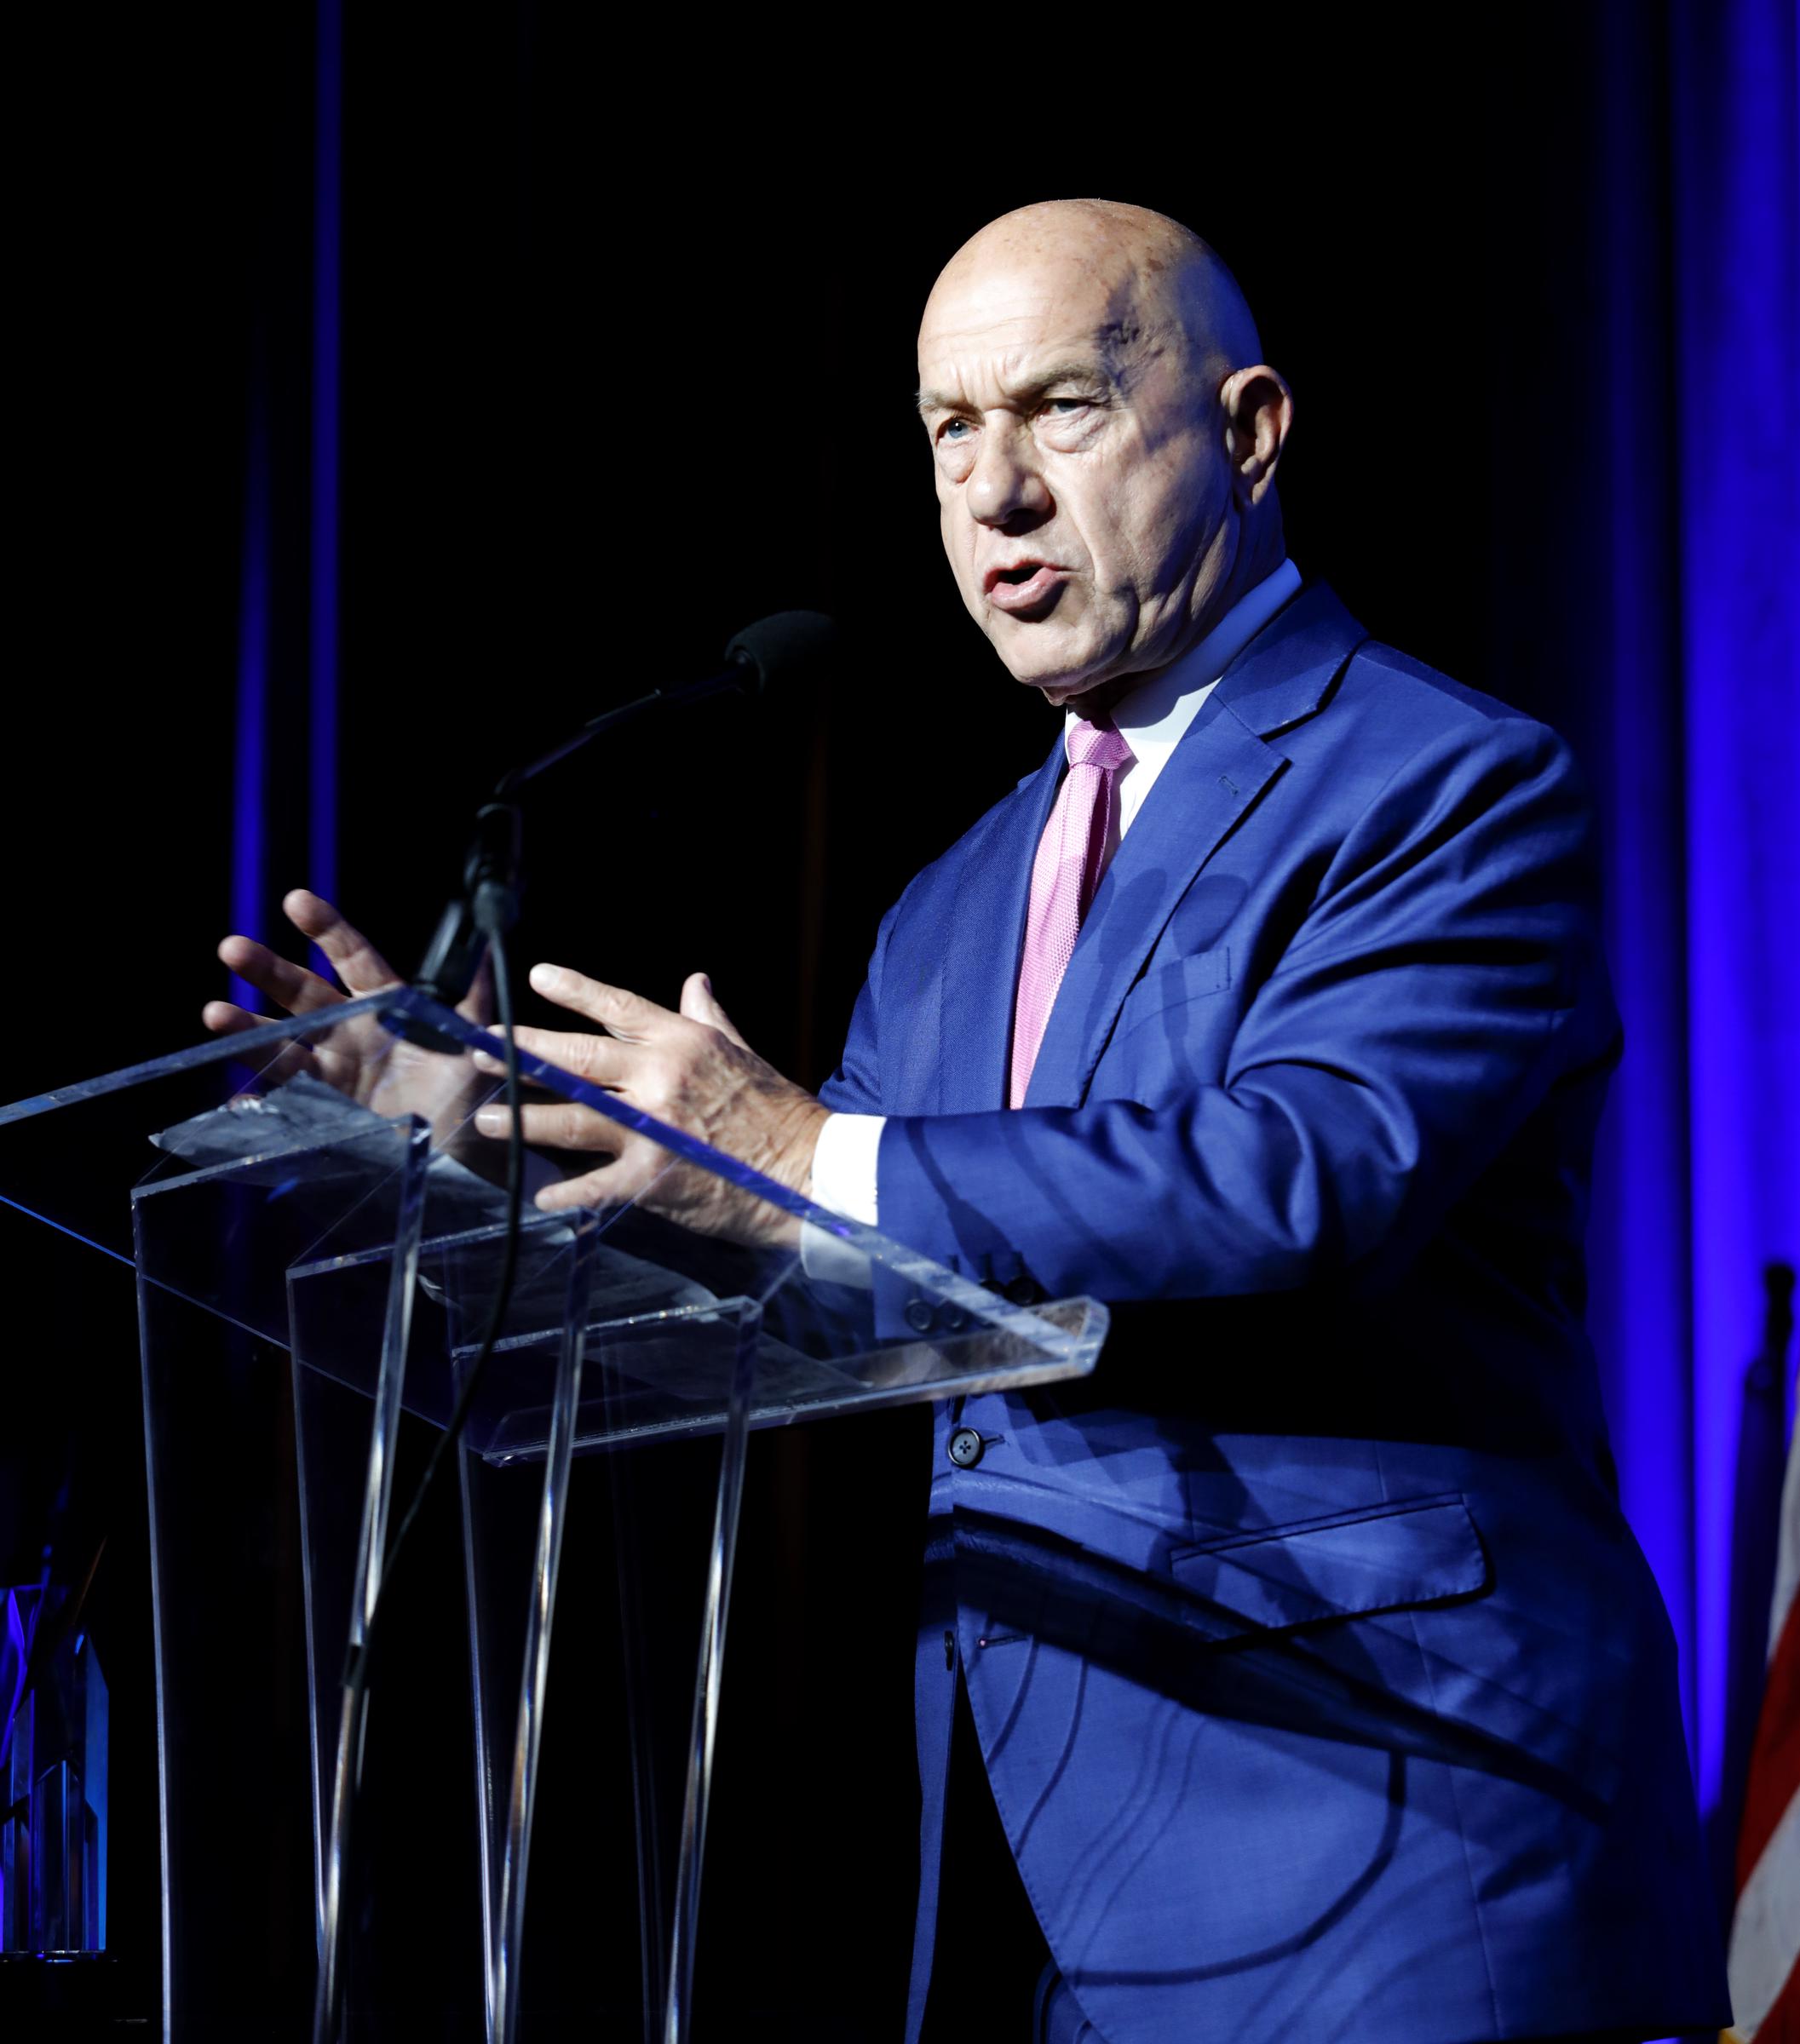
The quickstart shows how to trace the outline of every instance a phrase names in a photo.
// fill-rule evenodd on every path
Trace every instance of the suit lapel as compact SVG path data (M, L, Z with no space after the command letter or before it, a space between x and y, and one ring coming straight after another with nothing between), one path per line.
M1168 761L1098 888L1051 1012L1025 1104L1030 1107L1080 1105L1127 993L1138 979L1176 906L1207 861L1288 763L1265 737L1316 713L1363 632L1331 591L1323 585L1304 591L1283 610L1234 662ZM1008 1008L1022 937L1025 894L1021 893L1007 979ZM1027 892L1036 833L1021 858ZM1038 832L1050 804L1038 807Z
M1171 755L1115 855L1095 896L1052 1008L1025 1103L1028 1107L1079 1105L1118 1013L1175 907L1218 843L1257 800L1286 762L1215 703L1211 698Z
M1035 854L1061 780L1064 760L1061 732L1044 763L986 817L965 846L956 878L956 900L945 944L935 1113L987 1111L1005 1105L1014 997Z
M1326 584L1307 587L1270 621L1226 671L1210 702L1228 706L1245 729L1264 738L1321 710L1348 657L1369 635Z

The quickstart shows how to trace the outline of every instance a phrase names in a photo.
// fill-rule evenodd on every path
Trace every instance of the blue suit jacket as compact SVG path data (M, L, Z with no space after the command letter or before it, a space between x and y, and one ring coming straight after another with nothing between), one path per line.
M910 2035L917 2035L929 1971L956 1662L960 1663L1005 1831L1061 1973L1091 2022L1116 2044L1245 2035L1441 2044L1636 2024L1643 2034L1722 2023L1728 2012L1678 1715L1674 1643L1654 1583L1620 1514L1583 1312L1582 1231L1592 1134L1620 1039L1598 941L1591 824L1565 747L1551 732L1367 639L1327 589L1298 596L1234 662L1165 768L1101 883L1055 1005L1024 1109L1004 1111L1010 1009L1033 853L1063 767L1060 741L1045 764L913 882L884 922L829 1105L889 1114L878 1163L883 1231L1016 1298L1094 1293L1114 1307L1114 1334L1089 1385L969 1400L938 1415L917 1691L924 1833ZM959 1470L944 1451L952 1424L985 1437L979 1466Z

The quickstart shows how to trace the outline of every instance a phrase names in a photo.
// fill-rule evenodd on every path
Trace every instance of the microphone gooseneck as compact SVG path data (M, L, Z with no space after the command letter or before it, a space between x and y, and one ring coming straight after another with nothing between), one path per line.
M713 675L670 687L658 688L600 714L541 756L503 776L496 789L495 801L509 801L526 784L602 734L653 709L680 708L727 692L756 698L766 692L773 680L791 680L824 663L837 640L837 627L826 614L809 610L778 612L743 629L727 645L724 666Z
M727 645L723 668L701 679L656 690L601 713L547 752L502 776L491 801L478 813L476 837L465 863L462 891L446 906L413 984L419 991L450 1008L465 997L479 968L488 939L473 909L483 885L495 891L491 908L507 930L517 921L520 826L516 799L530 783L608 731L653 710L681 709L727 692L759 699L773 682L794 680L824 665L837 642L837 627L828 615L810 610L778 612L743 629ZM407 1018L400 1025L410 1041L453 1054L461 1047L418 1018Z

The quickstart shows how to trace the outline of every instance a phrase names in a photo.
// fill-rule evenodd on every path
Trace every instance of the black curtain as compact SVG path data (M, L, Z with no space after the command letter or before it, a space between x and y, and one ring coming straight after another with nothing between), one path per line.
M1579 8L1389 11L1241 25L1196 17L1174 51L1022 28L1004 62L963 25L894 24L878 46L626 30L565 5L352 11L342 44L337 786L304 767L313 654L316 22L308 10L37 25L26 281L29 458L14 733L13 1093L108 1067L192 1038L233 896L233 772L250 514L265 491L271 691L255 934L278 938L279 892L304 880L331 795L342 905L410 966L451 882L470 812L501 767L648 683L709 670L732 630L775 608L817 605L842 620L848 652L828 686L749 713L727 707L572 765L532 809L523 957L557 957L666 1000L701 967L752 1043L808 1084L830 1072L879 914L910 875L1043 755L1054 726L1011 686L962 614L938 549L927 457L911 409L917 313L938 265L985 218L1038 197L1098 192L1164 208L1213 239L1241 278L1298 405L1283 487L1291 553L1383 638L1567 730L1603 789L1621 711L1610 562L1671 510L1668 14L1597 0ZM704 1931L700 2035L886 2038L903 1994L914 1866L910 1662L924 1422L900 1414L758 1441L747 1496ZM129 1283L103 1298L1 1213L0 1247L66 1303L9 1354L0 1465L0 1581L110 1532L95 1623L115 1685L116 1989L134 2012L156 2004L153 1771L140 1438ZM1609 342L1627 307L1642 328L1631 413L1612 429L1639 470L1591 457ZM549 1819L533 1881L619 1902L619 1863ZM701 1455L670 1457L669 1496L701 1509L709 1477ZM1643 714L1661 718L1676 682L1650 629ZM579 1680L584 1620L565 1605L557 1677ZM574 1964L555 1971L559 2007L597 1991Z

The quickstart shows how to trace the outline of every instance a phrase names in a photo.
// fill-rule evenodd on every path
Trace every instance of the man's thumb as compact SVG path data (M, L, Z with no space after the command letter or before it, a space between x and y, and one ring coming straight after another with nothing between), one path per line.
M683 1016L708 1025L718 1030L741 1048L748 1048L745 1039L717 1000L708 976L702 972L689 975L684 984L679 1010Z

